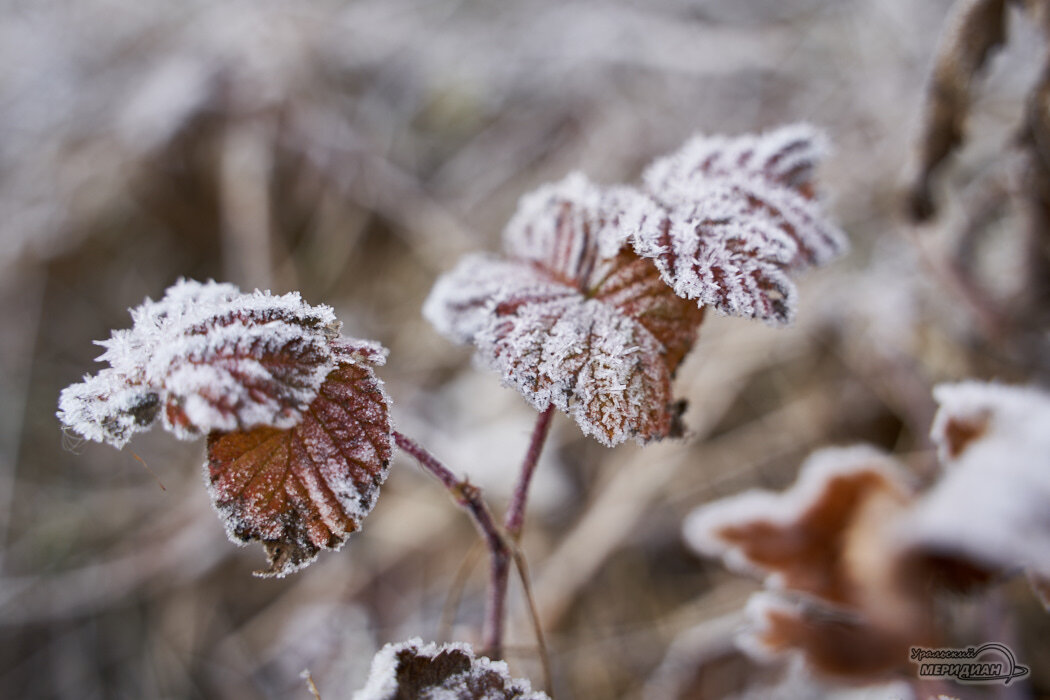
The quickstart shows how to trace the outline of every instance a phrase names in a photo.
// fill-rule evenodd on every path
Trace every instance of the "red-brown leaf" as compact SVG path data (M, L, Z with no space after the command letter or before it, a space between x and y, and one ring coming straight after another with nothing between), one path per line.
M270 566L257 574L282 576L308 565L322 549L338 549L373 506L386 475L391 454L391 432L386 395L369 365L358 362L343 364L329 374L298 425L288 429L263 427L248 431L214 432L209 435L207 472L213 504L223 520L230 538L238 543L263 542Z

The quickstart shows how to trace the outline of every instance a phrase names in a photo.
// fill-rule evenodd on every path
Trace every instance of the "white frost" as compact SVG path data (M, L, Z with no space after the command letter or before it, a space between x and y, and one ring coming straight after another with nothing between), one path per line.
M259 291L244 295L234 285L180 279L159 302L148 299L132 311L133 328L113 332L111 339L99 343L106 351L97 359L111 366L65 389L60 396L58 417L67 426L86 438L122 447L134 433L148 428L159 415L166 428L182 439L190 439L214 430L246 429L260 425L288 428L299 421L298 409L310 403L327 374L340 363L362 360L381 364L384 350L370 343L337 338L340 326L330 306L308 306L296 292L278 296Z
M598 300L588 299L567 285L554 281L529 264L476 255L466 257L457 268L441 278L424 307L424 314L440 331L459 341L475 344L477 363L499 372L504 383L519 390L538 411L552 404L574 417L582 430L610 447L634 436L643 442L652 437L643 430L671 402L669 373L659 356L664 347L642 325Z
M645 174L646 191L626 186L600 187L577 172L524 196L503 234L504 257L472 254L437 282L424 306L424 316L447 337L476 346L478 362L495 370L541 411L551 404L572 415L584 431L611 446L633 436L642 442L673 433L669 369L661 358L687 351L693 324L681 310L665 304L651 316L682 327L666 336L641 323L653 307L638 301L659 297L660 279L677 296L726 313L780 323L791 321L797 294L789 272L832 259L846 248L844 236L824 218L809 182L824 141L812 128L798 125L760 136L695 138L675 154L654 163ZM666 348L653 334L680 347Z
M679 295L713 307L725 314L758 318L775 323L789 323L794 315L796 292L788 272L826 263L847 249L846 237L828 221L810 190L813 169L825 150L823 136L807 125L788 126L759 136L725 137L696 136L680 150L651 164L643 178L649 193L667 209L667 226L641 229L634 242L637 254L653 259L667 284Z
M402 642L388 644L375 655L366 685L353 695L353 700L393 700L406 696L409 689L417 692L414 696L420 700L549 700L545 693L532 690L529 680L511 678L506 662L490 660L486 657L475 657L470 645L463 643L425 644L418 637ZM428 667L424 678L400 677L402 660L407 658L413 660L412 668L420 668L420 661ZM401 689L399 681L406 684L406 689Z

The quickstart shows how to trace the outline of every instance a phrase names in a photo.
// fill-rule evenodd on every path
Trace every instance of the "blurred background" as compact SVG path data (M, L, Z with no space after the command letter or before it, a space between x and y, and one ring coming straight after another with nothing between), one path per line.
M808 682L742 657L731 641L754 583L690 553L681 541L680 521L695 505L754 486L783 488L811 449L866 441L897 453L923 478L933 467L928 435L934 383L970 378L1044 383L1050 375L1045 304L1030 301L1020 162L1012 142L1046 48L1038 29L1017 11L1010 15L1009 42L976 85L967 143L938 183L939 216L920 227L905 220L901 194L912 166L927 77L950 4L947 0L625 0L614 2L424 0L165 2L10 0L0 11L0 696L8 698L310 698L300 672L308 668L325 699L347 697L363 683L376 648L406 638L477 640L486 576L471 523L415 465L399 457L373 513L344 549L283 580L256 580L262 549L229 544L202 485L202 443L178 443L158 430L119 451L65 437L54 415L59 389L96 370L94 341L131 324L126 310L185 276L301 293L308 302L333 305L348 335L378 339L392 351L384 371L398 426L479 485L501 511L536 416L519 395L470 365L470 351L441 339L421 317L420 307L435 278L467 250L492 250L520 195L578 168L599 182L633 182L647 163L697 132L742 133L804 119L828 131L836 148L820 172L827 204L853 243L851 255L803 279L798 321L786 330L710 314L676 384L688 402L688 440L607 450L558 415L534 486L524 540L540 614L547 629L557 698L773 697L806 697ZM1026 588L1010 584L993 592L1004 634L1034 677L1014 698L1050 693L1050 623ZM508 659L514 673L542 682L534 639L515 583Z

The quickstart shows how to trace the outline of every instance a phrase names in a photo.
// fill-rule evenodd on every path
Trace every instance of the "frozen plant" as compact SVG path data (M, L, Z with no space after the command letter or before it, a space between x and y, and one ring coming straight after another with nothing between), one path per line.
M933 393L940 406L931 431L943 469L935 483L920 492L904 465L868 446L828 449L816 453L802 465L795 485L783 492L750 491L699 507L684 522L685 539L701 554L721 557L728 567L763 577L767 589L753 596L746 610L752 624L740 637L741 646L763 659L793 653L801 655L810 667L831 677L864 682L886 676L909 665L909 646L943 646L950 631L938 609L952 594L977 592L989 584L1026 571L1043 604L1050 574L1050 470L1050 395L1035 389L972 381L938 386Z
M506 589L512 560L525 577L516 543L522 531L528 488L556 407L572 416L585 433L612 447L632 437L642 443L682 434L683 403L674 399L671 378L694 342L705 308L779 324L792 320L797 294L789 274L830 259L846 248L842 234L825 219L816 198L812 174L822 151L822 138L811 128L797 125L759 136L695 138L679 151L652 164L639 187L595 185L578 173L526 196L504 234L505 256L471 255L436 283L424 313L443 333L476 346L478 361L494 368L541 412L501 528L476 489L390 423L388 398L374 370L385 362L387 351L375 342L345 338L330 307L306 305L298 294L242 293L232 285L179 281L158 303L148 300L132 311L133 327L103 342L106 368L61 392L58 416L67 427L86 438L120 447L158 420L180 439L207 436L206 476L212 501L234 542L262 542L270 564L261 574L282 576L310 564L323 549L338 550L374 506L396 444L436 477L473 519L490 551L490 580L484 644L491 658L501 657ZM543 697L515 681L502 694L468 690L502 668L459 647L441 650L409 643L380 655L387 667L416 659L408 667L441 673L425 697ZM390 669L378 669L368 697L386 697ZM464 676L448 675L448 660L465 663Z
M264 575L283 575L309 564L322 549L338 549L372 508L387 473L392 447L389 401L373 369L385 363L386 350L377 343L343 337L331 307L307 305L296 292L277 297L267 292L242 293L233 285L180 280L157 303L149 299L132 311L133 328L114 332L99 360L110 365L61 392L58 416L65 426L88 439L123 447L135 432L148 429L159 418L165 428L183 440L208 436L207 480L212 501L234 543L262 542L270 560Z
M524 197L503 235L504 255L471 254L439 280L423 309L437 329L456 341L473 343L478 362L497 371L505 383L518 389L538 411L554 406L572 416L585 433L612 447L632 437L640 442L681 434L681 406L673 397L670 378L694 342L704 307L778 324L789 322L796 310L796 289L788 273L829 260L846 248L842 234L825 219L815 198L812 174L823 148L821 136L808 127L793 125L757 137L695 137L679 151L650 165L640 187L598 186L577 173Z
M353 700L396 700L400 698L417 698L421 700L549 700L545 693L532 690L528 680L511 678L505 662L475 656L470 646L463 643L442 644L424 644L418 637L404 642L387 645L377 653L373 660L370 675L365 687L353 694Z

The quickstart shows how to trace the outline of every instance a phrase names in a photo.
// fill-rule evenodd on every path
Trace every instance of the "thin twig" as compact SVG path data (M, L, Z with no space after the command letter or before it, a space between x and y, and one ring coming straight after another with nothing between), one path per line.
M316 700L321 700L321 696L309 670L305 669L301 672L300 676L306 683L309 691Z
M488 547L490 554L490 581L494 584L498 581L504 581L504 586L490 585L484 636L485 652L492 658L500 658L502 654L503 631L506 590L505 583L509 569L510 553L502 534L489 509L481 497L481 491L466 480L460 480L456 475L425 449L400 432L394 431L393 436L398 447L412 456L419 464L442 482L449 491L456 503L469 513Z
M513 556L525 596L530 617L536 638L544 680L544 686L547 693L553 700L554 696L549 652L533 594L526 560L520 549L516 548L513 551Z
M514 547L520 537L527 500L528 490L548 433L554 409L553 403L538 416L533 432L504 521L504 528ZM497 556L493 555L491 564L489 592L490 630L497 635L496 639L502 641L507 592L509 583L509 558L505 556ZM531 591L527 589L527 595L531 596ZM542 639L542 632L537 638Z
M469 549L457 570L449 589L445 602L442 609L442 614L437 636L438 641L442 642L449 641L450 631L457 615L467 579L473 570L482 551L480 543L476 542Z
M511 498L504 520L504 527L509 536L516 541L520 538L521 531L523 524L528 491L533 476L544 444L549 431L555 405L552 404L538 416L529 446L519 474L518 480Z

